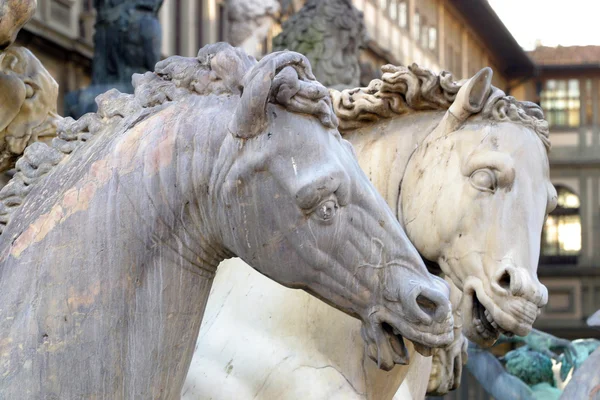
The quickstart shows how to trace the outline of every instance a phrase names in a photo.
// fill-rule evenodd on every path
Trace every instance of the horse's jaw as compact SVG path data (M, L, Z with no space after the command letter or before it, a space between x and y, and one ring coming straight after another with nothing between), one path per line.
M367 355L375 362L380 369L387 371L392 370L395 364L407 366L410 362L410 357L404 339L410 338L414 348L418 353L426 357L431 356L434 348L447 346L454 340L453 323L453 317L450 309L448 309L445 323L438 325L438 329L434 331L412 327L383 310L377 310L372 313L368 321L363 323L361 330L361 335L366 344ZM443 329L447 326L451 329Z
M501 334L509 336L515 335L525 336L531 331L533 323L539 312L538 306L532 302L513 296L500 296L487 290L480 279L473 277L468 277L465 282L463 288L463 295L460 307L463 318L463 332L468 339L482 347L489 347L493 345Z

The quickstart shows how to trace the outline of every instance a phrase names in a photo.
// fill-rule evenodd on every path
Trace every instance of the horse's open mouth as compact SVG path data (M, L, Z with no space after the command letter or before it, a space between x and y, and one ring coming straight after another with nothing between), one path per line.
M406 365L409 363L409 355L403 337L397 329L386 323L382 323L382 328L384 333L389 342L392 349L397 357L396 363ZM426 357L431 356L433 352L432 348L417 342L412 342L416 351Z
M479 300L475 291L473 294L473 323L477 332L485 339L497 339L500 333L508 336L513 336L513 333L505 330L495 321L492 315Z
M396 328L394 328L390 325L384 322L381 327L394 353L394 362L397 364L407 365L409 362L409 355L403 337Z

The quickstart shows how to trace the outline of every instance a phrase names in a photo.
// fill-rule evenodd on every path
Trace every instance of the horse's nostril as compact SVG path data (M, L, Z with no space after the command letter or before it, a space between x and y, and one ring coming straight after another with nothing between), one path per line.
M416 298L416 301L419 307L427 314L432 317L435 315L438 306L436 303L425 296L421 294Z
M504 289L508 291L510 290L511 278L511 276L508 271L504 271L504 272L500 277L498 280L498 285Z

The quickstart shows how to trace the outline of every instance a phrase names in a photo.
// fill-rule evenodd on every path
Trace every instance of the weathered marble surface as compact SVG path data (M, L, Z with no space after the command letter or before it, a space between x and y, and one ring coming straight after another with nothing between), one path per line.
M36 141L49 141L56 135L56 126L60 118L56 113L58 92L58 86L54 79L35 56L25 48L13 46L0 53L0 173L13 168L17 158L21 156L26 146Z
M574 373L569 383L565 388L561 400L580 399L600 400L600 348L597 348ZM600 328L600 310L588 318L587 322L590 327Z
M1 207L10 209L0 241L0 354L5 355L0 371L0 393L7 398L31 399L48 398L179 398L191 358L216 268L223 259L237 255L265 275L289 287L303 289L361 321L364 342L383 369L406 361L406 351L392 330L429 346L446 345L452 340L452 318L446 283L430 274L391 211L359 167L350 145L340 137L327 89L315 81L305 56L285 51L266 56L258 63L240 50L222 43L201 48L197 58L171 57L157 64L155 72L133 76L135 95L107 92L98 99L99 113L62 121L53 144L32 143L18 162L15 177L0 191ZM325 328L318 337L328 336Z
M362 13L354 7L351 0L307 0L304 6L283 23L281 33L273 39L274 50L281 50L288 49L306 55L311 62L316 77L324 85L331 88L342 89L358 87L360 83L360 49L366 42L367 34Z
M589 356L589 357L579 369L575 372L568 385L566 386L560 399L563 400L579 399L600 400L600 347Z
M161 40L162 36L160 24L158 20L158 13L164 0L94 0L94 6L96 10L96 19L94 39L94 56L92 66L92 84L88 88L69 93L65 98L65 115L77 118L88 112L95 112L97 108L95 98L99 95L114 88L123 93L133 93L133 87L131 82L133 73L142 73L153 70L155 65L161 58Z
M4 50L15 41L17 35L20 30L31 18L34 14L37 6L37 0L0 0L0 50Z
M396 367L391 373L377 370L377 365L366 356L360 332L360 323L337 325L340 320L345 321L344 314L319 301L311 302L303 292L289 289L282 286L265 284L268 280L238 258L222 262L216 274L195 353L182 394L182 400L212 399L335 399L344 400L372 398L367 394L376 392L377 387L399 386L402 379L411 381L411 385L406 385L401 400L420 399L424 396L427 383L418 373L429 374L430 360L416 353L411 355L410 366L399 378ZM377 375L378 381L364 382L363 376L364 372ZM321 332L323 317L332 320L325 333ZM340 349L340 342L347 346L348 340L354 344L344 349ZM234 327L230 324L234 318L241 322ZM412 342L406 341L407 348L412 353ZM228 360L224 370L220 361ZM224 285L229 291L219 291Z
M354 145L361 167L406 228L420 253L441 269L457 289L455 322L471 340L490 346L502 331L527 335L539 309L547 301L547 290L536 277L540 233L546 213L552 210L557 196L549 180L547 150L549 146L547 125L539 108L531 103L519 103L491 85L491 71L486 68L467 84L456 84L448 74L437 75L413 66L409 68L387 66L382 81L375 81L367 88L332 93L335 107L344 135ZM415 400L423 398L427 388L431 359L423 357L407 345L411 362L408 367L397 366L390 372L381 371L366 358L372 352L359 341L357 323L341 313L319 308L319 303L302 293L292 293L256 274L245 273L217 280L207 312L213 318L202 327L196 355L186 382L186 399L225 399L267 394L282 399L301 399L309 390L314 399L340 398L389 399L399 390L396 398L403 399L409 392ZM447 390L457 384L463 358L464 338L458 335L447 356L449 368L439 368L435 389ZM338 331L337 340L313 332ZM195 389L204 387L217 387L206 396ZM432 353L427 346L418 345L417 350L426 355ZM312 374L321 366L325 375ZM341 382L332 389L330 382ZM278 340L284 331L286 340Z

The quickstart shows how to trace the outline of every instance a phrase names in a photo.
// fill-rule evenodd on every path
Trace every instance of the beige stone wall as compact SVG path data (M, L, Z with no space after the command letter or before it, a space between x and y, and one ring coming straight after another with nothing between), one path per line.
M95 11L87 6L88 0L69 1L59 0L38 0L38 8L35 16L26 26L17 40L17 45L23 45L30 49L42 62L59 84L59 98L58 111L62 114L64 93L88 86L90 82L91 68L91 59L93 55L93 26L95 19ZM218 23L222 10L222 0L204 0L200 1L176 0L165 0L159 16L163 31L162 50L164 56L179 54L193 57L203 45L220 40ZM178 3L181 8L177 10Z
M166 56L177 54L185 56L195 56L200 48L205 45L224 39L219 37L219 21L222 11L223 0L204 0L200 1L174 0L165 0L161 9L159 16L163 31L162 54Z
M521 101L530 101L537 102L536 96L535 85L535 81L532 79L528 79L524 81L518 81L511 83L510 95Z
M496 67L496 56L483 44L478 36L447 2L439 0L400 0L393 2L374 0L353 0L354 5L364 13L366 26L370 36L378 46L392 54L396 61L406 65L414 62L422 66L436 71L445 70L451 71L457 79L468 78L487 65L495 69L494 84L504 89L508 88L508 81ZM403 27L400 18L393 19L389 9L390 4L406 3L406 13L407 26ZM422 41L424 23L429 28L435 28L435 34L428 32L426 43ZM364 59L371 62L373 57L365 54ZM430 46L430 39L435 39L435 45ZM416 35L418 25L420 34ZM375 57L376 62L382 58Z
M494 84L505 89L508 83L495 66L495 56L481 44L477 36L446 1L438 0L353 0L354 5L364 13L367 29L375 46L363 52L363 61L369 64L373 71L378 71L381 65L390 62L408 64L413 62L435 71L450 70L457 79L466 78L487 64L495 69ZM57 0L39 0L39 8L34 20L25 28L32 34L58 46L50 51L42 45L33 49L45 62L59 83L63 92L86 86L89 80L89 60L93 53L92 42L94 10L86 7L84 1L68 2ZM223 39L219 24L224 18L223 0L188 1L184 0L165 0L159 16L163 31L162 51L164 56L176 54L193 57L203 45ZM294 7L299 10L304 0L295 0ZM396 12L389 11L388 4L394 4L398 7ZM406 13L401 17L400 6ZM432 34L428 28L432 28L436 31ZM420 29L417 37L417 25ZM430 46L430 41L436 44Z

